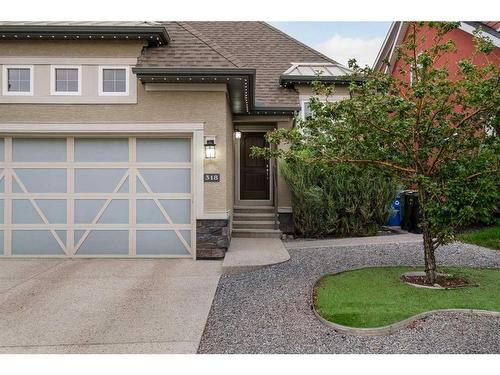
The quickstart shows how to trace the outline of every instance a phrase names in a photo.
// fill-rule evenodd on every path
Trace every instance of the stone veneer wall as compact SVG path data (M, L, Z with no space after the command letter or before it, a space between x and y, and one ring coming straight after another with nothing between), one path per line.
M204 219L200 220L197 220L196 231L197 240L196 245L196 255L197 259L219 259L224 258L226 252L229 246L231 238L230 235L230 226L229 220L221 220L223 219L213 220Z

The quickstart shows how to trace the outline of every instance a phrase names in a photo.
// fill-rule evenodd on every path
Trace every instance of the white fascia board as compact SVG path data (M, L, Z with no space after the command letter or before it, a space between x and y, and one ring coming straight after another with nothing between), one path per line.
M474 35L474 31L477 29L474 26L470 25L465 22L460 22L460 24L459 29L472 35ZM495 47L500 48L500 38L498 38L490 34L483 31L481 31L480 34L481 36L486 37L492 40L495 46Z

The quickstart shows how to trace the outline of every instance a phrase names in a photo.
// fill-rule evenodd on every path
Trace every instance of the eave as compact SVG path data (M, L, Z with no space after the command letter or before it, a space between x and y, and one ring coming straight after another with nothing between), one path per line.
M354 81L357 82L363 82L363 78L359 77L345 76L327 76L300 76L280 75L280 84L285 87L292 87L297 84L311 84L314 82L319 81L325 84L343 84L347 85Z
M166 29L162 26L94 26L68 25L0 25L0 38L3 40L142 40L152 46L158 46L168 44L170 39Z
M293 115L300 109L299 107L265 106L259 106L255 104L255 80L256 70L248 68L201 68L197 67L175 68L141 67L136 67L132 69L142 83L223 83L227 85L231 107L233 114L242 115Z

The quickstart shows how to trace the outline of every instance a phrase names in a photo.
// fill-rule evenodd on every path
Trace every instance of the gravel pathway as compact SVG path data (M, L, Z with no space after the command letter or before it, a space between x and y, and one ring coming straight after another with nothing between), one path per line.
M422 265L422 244L388 244L350 247L290 250L291 259L284 263L237 275L226 275L221 278L198 351L202 353L500 353L500 318L473 316L467 313L441 313L416 321L410 326L388 336L360 337L339 334L319 322L310 309L310 292L316 280L324 274L371 266L398 265ZM465 244L455 243L436 250L436 254L439 265L490 267L500 268L500 252Z

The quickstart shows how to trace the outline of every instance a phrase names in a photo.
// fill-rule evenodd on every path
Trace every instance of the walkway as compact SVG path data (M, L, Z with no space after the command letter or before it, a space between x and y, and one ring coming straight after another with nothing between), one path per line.
M281 240L276 238L232 238L230 246L225 256L222 266L224 274L253 270L265 266L284 262L291 259Z

